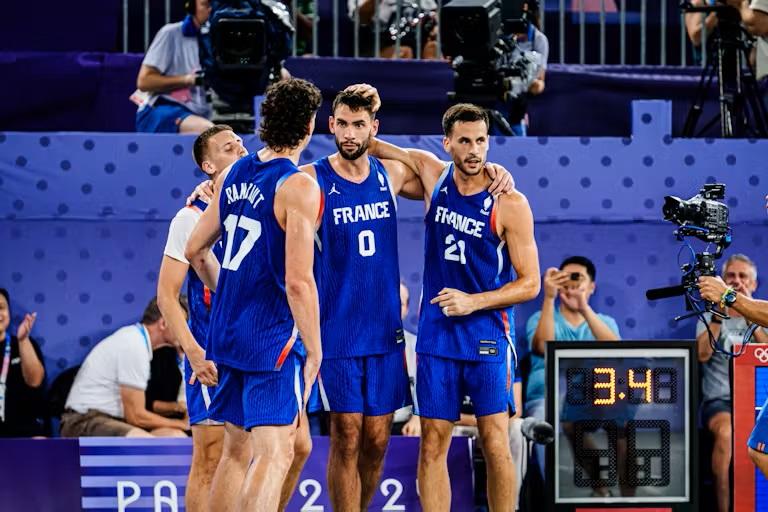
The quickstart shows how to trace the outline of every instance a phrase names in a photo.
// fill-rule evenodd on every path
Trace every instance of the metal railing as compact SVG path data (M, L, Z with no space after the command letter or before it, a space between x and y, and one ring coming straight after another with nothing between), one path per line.
M677 10L677 0L641 0L633 2L634 10L627 10L627 0L557 0L556 9L544 11L540 18L541 30L545 32L550 42L549 62L565 64L619 64L688 65L692 45L686 33L684 14ZM300 11L306 10L311 21L311 36L302 42L308 53L326 56L366 56L381 55L385 33L395 56L400 56L401 46L410 45L416 58L421 58L426 35L419 29L414 30L409 42L403 40L403 31L395 30L397 22L412 12L411 7L420 0L381 0L375 2L372 20L368 25L362 23L358 9L349 16L346 0L285 0L292 14L295 27ZM180 17L178 5L173 8L170 0L122 0L122 51L146 51L159 25ZM129 21L142 18L143 49ZM395 11L387 24L380 17L383 1ZM297 31L293 37L293 51L296 56L300 36ZM443 0L437 0L437 23L439 24ZM702 47L706 47L706 28L702 27ZM365 0L357 0L357 6L362 5ZM704 15L697 13L690 16L701 16L703 21ZM439 50L439 30L436 42Z

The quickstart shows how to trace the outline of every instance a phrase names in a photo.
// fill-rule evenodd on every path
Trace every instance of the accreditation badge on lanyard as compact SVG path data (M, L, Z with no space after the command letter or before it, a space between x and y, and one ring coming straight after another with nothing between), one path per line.
M4 346L4 354L2 364L2 368L0 371L0 421L5 422L5 413L6 391L7 388L6 383L10 365L11 353L11 339L9 334L6 334Z

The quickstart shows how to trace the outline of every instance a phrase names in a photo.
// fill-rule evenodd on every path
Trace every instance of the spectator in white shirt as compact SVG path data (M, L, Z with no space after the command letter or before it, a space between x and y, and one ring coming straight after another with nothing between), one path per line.
M178 346L176 341L161 314L154 297L145 310L141 322L123 327L96 345L86 358L78 372L66 403L66 409L61 422L61 434L65 437L96 436L115 436L138 437L165 436L182 437L189 428L187 420L167 418L146 410L145 392L150 376L150 363L154 349L164 346ZM186 300L182 298L182 306L187 310Z

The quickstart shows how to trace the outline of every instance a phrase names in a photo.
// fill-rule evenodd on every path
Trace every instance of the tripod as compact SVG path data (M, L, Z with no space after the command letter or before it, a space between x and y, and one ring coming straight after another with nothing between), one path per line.
M739 13L733 7L719 6L686 7L685 12L716 12L718 19L718 27L708 41L706 66L702 72L694 99L687 116L683 131L683 137L695 137L700 136L715 125L719 119L721 136L726 138L739 137L768 137L768 119L764 105L760 96L755 74L749 62L749 56L752 46L748 36L743 31ZM703 112L703 106L715 76L717 76L718 90L719 113L700 130L696 129Z

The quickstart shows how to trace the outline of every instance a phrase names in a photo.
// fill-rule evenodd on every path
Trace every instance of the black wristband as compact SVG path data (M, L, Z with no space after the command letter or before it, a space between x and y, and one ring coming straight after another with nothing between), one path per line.
M718 317L717 316L713 316L710 321L710 323L718 324L722 324L722 320Z

